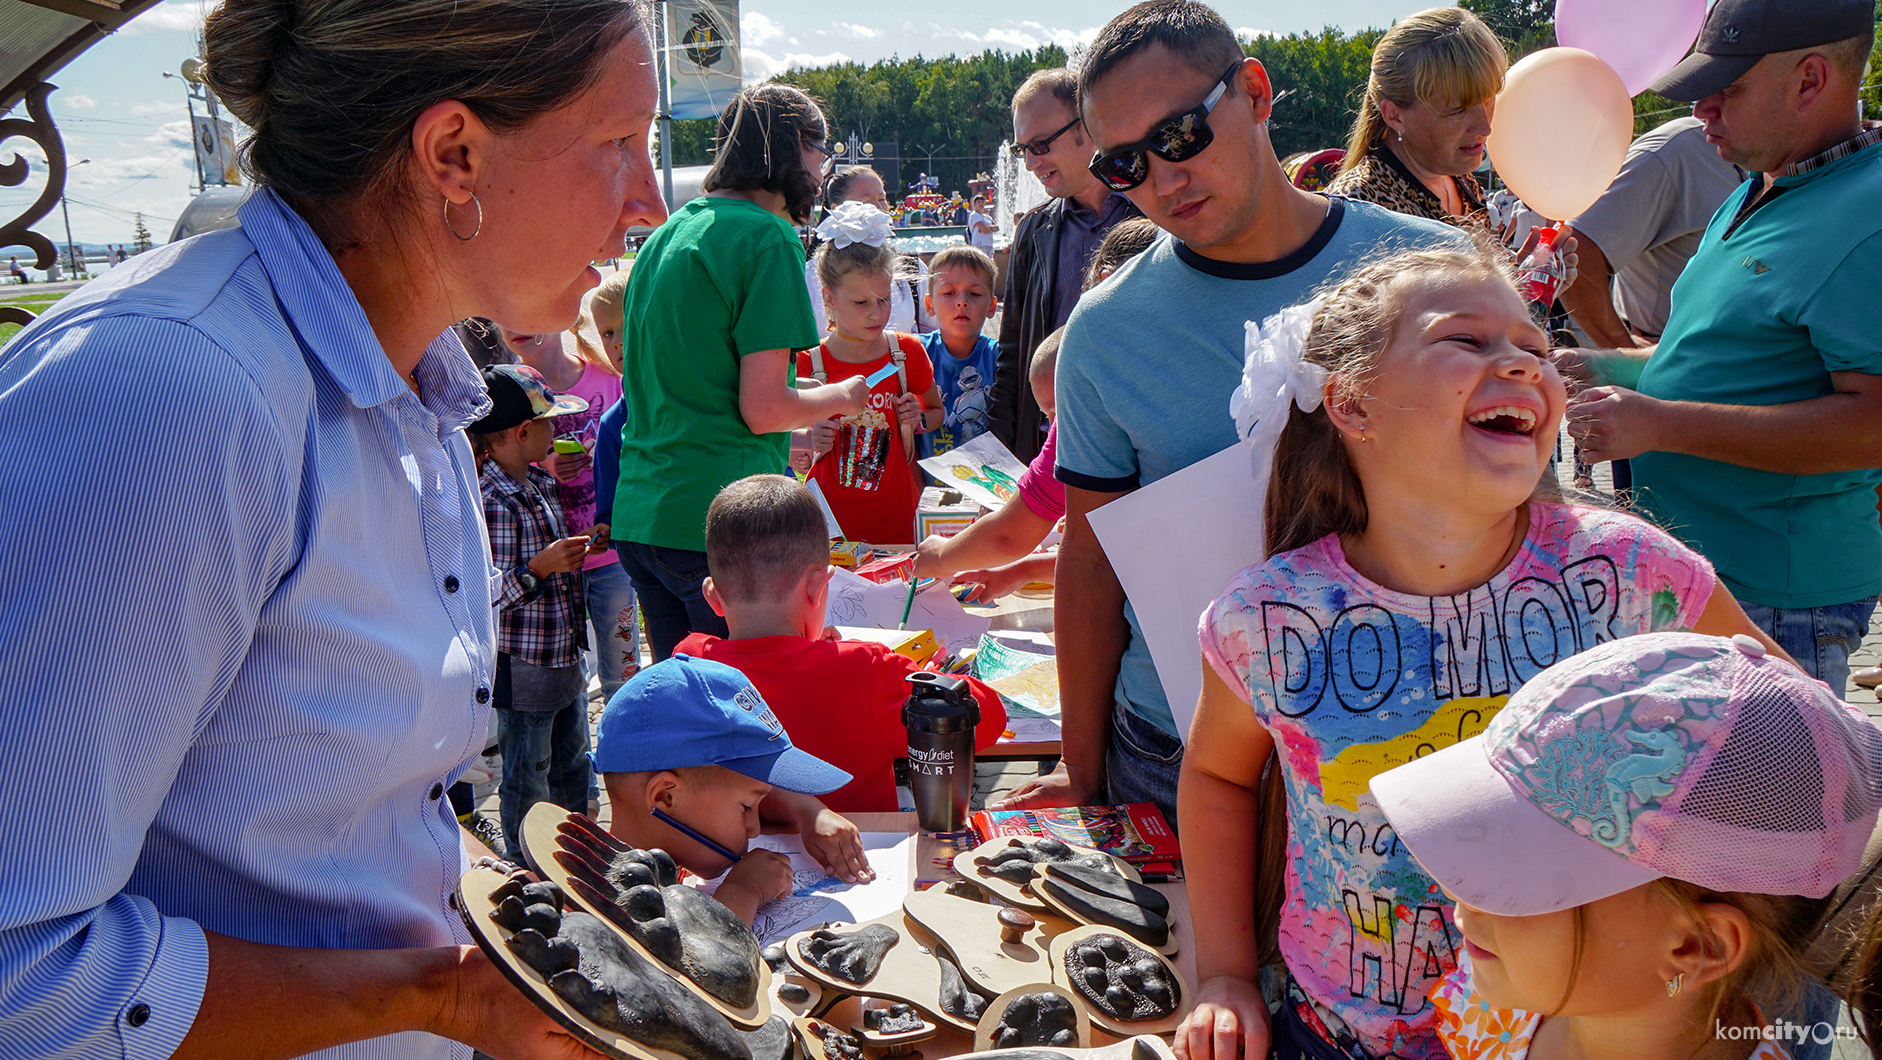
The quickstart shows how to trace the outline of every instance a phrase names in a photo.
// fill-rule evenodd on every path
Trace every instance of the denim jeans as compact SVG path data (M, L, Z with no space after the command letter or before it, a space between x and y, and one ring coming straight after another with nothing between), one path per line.
M639 669L639 626L636 596L626 571L617 561L584 570L584 586L586 609L591 627L591 644L595 661L594 672L599 679L604 703L612 698L614 692Z
M499 736L503 773L499 791L499 812L507 859L521 864L520 824L530 808L539 801L551 801L567 810L586 812L591 769L587 754L590 744L586 696L580 697L559 710L533 711L499 708Z
M1850 673L1848 658L1866 636L1877 599L1872 597L1851 603L1804 609L1779 609L1741 601L1741 606L1754 625L1763 630L1809 674L1828 685L1839 698L1846 698Z
M1113 803L1152 802L1163 815L1173 830L1177 827L1177 786L1183 751L1182 742L1131 711L1120 702L1114 706L1106 758L1106 780L1109 800Z
M678 642L694 631L724 638L730 634L724 620L703 599L702 584L708 573L706 553L616 540L615 549L639 599L646 620L652 658L657 662L669 658Z

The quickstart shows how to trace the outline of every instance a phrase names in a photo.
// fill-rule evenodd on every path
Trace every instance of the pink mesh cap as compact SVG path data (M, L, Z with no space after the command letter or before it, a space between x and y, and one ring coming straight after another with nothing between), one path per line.
M1751 637L1720 638L1688 633L1656 633L1617 640L1572 657L1525 683L1480 735L1381 774L1370 785L1400 839L1439 884L1464 904L1502 915L1534 915L1580 906L1666 876L1714 890L1822 897L1856 869L1882 803L1882 729Z

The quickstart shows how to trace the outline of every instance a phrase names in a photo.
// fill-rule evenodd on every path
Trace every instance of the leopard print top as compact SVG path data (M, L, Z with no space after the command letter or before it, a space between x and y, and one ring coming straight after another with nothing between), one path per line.
M1440 221L1494 238L1496 234L1491 224L1481 188L1473 175L1465 174L1453 178L1466 209L1464 216L1447 215L1438 197L1412 175L1402 162L1383 144L1379 144L1355 166L1339 174L1325 189L1325 193L1370 202L1399 213Z

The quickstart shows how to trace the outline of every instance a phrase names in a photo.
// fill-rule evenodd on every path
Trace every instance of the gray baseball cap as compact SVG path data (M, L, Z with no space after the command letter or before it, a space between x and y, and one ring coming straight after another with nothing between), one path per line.
M1650 86L1652 91L1678 101L1698 101L1729 86L1766 55L1827 44L1869 33L1874 25L1875 0L1718 0L1708 13L1692 53Z

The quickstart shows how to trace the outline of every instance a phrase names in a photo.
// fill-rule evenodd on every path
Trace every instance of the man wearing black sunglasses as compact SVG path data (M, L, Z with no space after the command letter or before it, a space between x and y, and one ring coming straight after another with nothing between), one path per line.
M1046 422L1027 380L1032 354L1045 337L1065 324L1082 290L1085 270L1099 244L1116 223L1139 212L1124 196L1110 192L1086 168L1092 149L1077 112L1076 77L1068 70L1057 68L1036 72L1016 91L1013 102L1014 141L1010 148L1053 199L1025 216L1016 227L1002 300L1000 351L990 406L991 432L1023 461L1030 461L1043 444Z
M1262 64L1245 56L1231 29L1211 8L1186 0L1157 0L1131 8L1106 25L1086 53L1078 76L1083 121L1096 155L1086 157L1090 175L1125 195L1168 235L1083 298L1066 327L1057 379L1057 475L1067 486L1068 520L1059 560L1055 605L1064 737L1060 769L1016 790L1000 807L1154 801L1174 823L1182 735L1135 617L1127 616L1125 595L1086 518L1091 510L1237 443L1227 406L1244 364L1244 326L1306 299L1378 250L1463 239L1446 225L1296 190L1283 172L1267 134L1274 93Z

